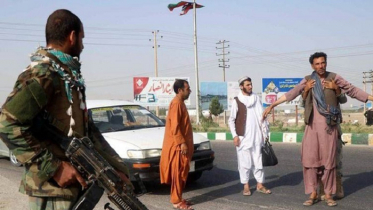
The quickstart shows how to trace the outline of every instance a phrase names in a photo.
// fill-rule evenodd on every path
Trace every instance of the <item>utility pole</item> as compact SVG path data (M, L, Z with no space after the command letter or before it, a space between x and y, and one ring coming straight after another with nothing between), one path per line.
M370 70L369 74L370 72L370 77L371 81L370 79L371 87L371 95L373 95L373 70Z
M194 45L195 63L195 69L196 87L196 124L199 125L200 123L200 118L199 120L200 114L202 112L200 109L200 96L199 83L199 79L198 60L198 56L197 37L197 32L196 9L196 0L194 0L193 3L194 16L193 20L194 30Z
M229 45L227 46L224 44L230 42L225 40L220 40L220 41L215 44L217 44L223 46L221 47L216 47L217 50L222 50L222 53L216 53L216 56L222 56L222 59L218 59L218 61L223 63L223 65L219 64L219 67L222 68L223 68L223 79L224 83L226 81L225 74L225 69L230 67L230 65L226 65L226 62L229 62L229 58L228 60L225 59L225 55L227 55L231 52L228 51L226 54L225 49L230 47L229 46ZM224 124L226 124L226 112L224 109L224 117L223 115Z
M223 68L223 79L224 83L226 81L225 78L225 69L230 67L230 65L226 65L226 62L229 62L229 59L226 60L225 57L225 55L227 55L231 52L227 52L226 54L225 49L230 47L228 46L230 45L226 46L225 47L225 43L226 43L230 42L225 40L220 40L220 41L215 44L218 44L223 46L221 47L216 47L216 49L220 50L221 48L222 52L223 53L218 54L217 52L216 55L217 56L222 56L222 59L218 59L218 61L224 63L221 65L220 63L219 66L221 68Z
M371 94L373 94L373 70L368 71L370 72L363 72L364 76L363 77L364 90L366 93L366 83L371 83ZM365 114L366 110L366 103L364 103L364 111L363 111ZM366 123L366 118L364 118L364 122ZM369 74L371 75L367 76L365 75L369 73Z
M152 32L154 36L153 41L154 41L153 45L154 51L154 55L155 71L155 77L158 77L158 66L157 51L158 47L159 47L161 46L157 44L157 32L158 34L159 30L154 30L156 31L152 31ZM156 116L159 116L159 106L156 106ZM163 38L163 36L160 37ZM148 40L151 41L151 39Z
M364 90L366 93L366 75L364 75L368 72L363 72L363 76L364 74L363 79ZM363 113L367 112L366 111L366 103L364 103L364 108ZM366 121L365 117L364 119L364 123Z

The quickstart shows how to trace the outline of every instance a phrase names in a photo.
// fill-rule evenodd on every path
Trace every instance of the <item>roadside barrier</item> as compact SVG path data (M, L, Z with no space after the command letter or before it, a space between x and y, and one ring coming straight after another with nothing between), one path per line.
M366 145L373 146L373 134L360 133L343 133L342 138L343 141L346 142L346 145ZM274 142L295 143L301 143L303 138L304 133L298 133L278 132L270 132L270 142ZM197 133L211 140L233 140L233 138L230 132L199 132Z

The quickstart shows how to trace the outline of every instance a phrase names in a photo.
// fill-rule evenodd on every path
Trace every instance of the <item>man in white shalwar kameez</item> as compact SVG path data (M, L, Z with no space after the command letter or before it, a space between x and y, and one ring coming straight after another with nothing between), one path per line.
M262 122L262 113L263 111L261 99L256 94L252 93L252 83L250 77L243 77L238 82L241 90L238 95L232 102L231 113L229 119L229 125L234 141L236 148L238 160L238 169L241 183L244 185L243 195L251 195L249 184L250 173L252 172L257 182L257 191L266 194L271 194L270 190L264 187L265 177L262 162L261 148L263 145L264 141L268 136L268 122L266 121Z

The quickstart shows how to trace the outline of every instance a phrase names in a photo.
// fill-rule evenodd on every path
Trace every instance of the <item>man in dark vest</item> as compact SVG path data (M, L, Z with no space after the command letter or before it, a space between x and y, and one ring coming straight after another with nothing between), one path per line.
M232 102L231 113L229 119L229 125L232 135L234 138L234 144L236 147L238 162L238 168L241 182L244 186L243 195L247 196L251 195L249 184L250 173L252 172L257 182L257 191L266 194L271 194L271 191L264 186L264 173L262 161L261 148L266 137L268 137L268 132L261 132L264 131L268 131L267 121L262 122L261 118L263 110L262 107L262 103L258 95L254 94L252 91L252 85L251 78L247 77L243 77L238 82L241 90L238 95Z
M337 147L336 160L336 169L337 171L336 176L337 174L336 180L337 188L336 199L340 199L344 197L344 191L342 181L342 156L343 158L342 152L342 148L344 144L343 140L342 139L342 132L340 124L337 125L338 135ZM337 97L338 103L340 104L344 104L348 101L346 96L337 85L336 85L334 80L330 81L326 81L325 84L325 88L331 89L335 90ZM310 91L314 86L315 85L315 81L311 79L307 80L307 81L305 89L302 94L302 97L300 97L300 106L304 108L304 105L308 95ZM319 179L319 197L321 200L325 200L325 196L323 183ZM321 179L321 176L317 178ZM342 118L341 121L342 123Z
M371 126L369 125L373 125L373 111L371 106L364 114L364 117L365 115L367 121L366 124L366 125Z
M333 79L335 84L347 95L360 101L365 102L369 100L373 101L373 97L364 91L354 86L337 74L326 71L327 61L327 55L322 52L317 52L310 56L309 61L314 71L291 90L282 96L265 110L262 118L266 118L273 108L286 101L290 101L294 99L305 91L307 91L307 80L314 80L314 85L308 89L310 90L305 101L305 111L304 116L306 125L304 135L302 142L302 154L301 158L303 167L303 173L305 188L305 193L310 195L309 199L302 204L308 206L312 205L318 201L317 189L319 176L324 185L325 199L328 206L333 206L338 205L331 195L336 193L336 159L338 136L338 131L337 126L341 119L341 113L335 89L330 89L330 83Z

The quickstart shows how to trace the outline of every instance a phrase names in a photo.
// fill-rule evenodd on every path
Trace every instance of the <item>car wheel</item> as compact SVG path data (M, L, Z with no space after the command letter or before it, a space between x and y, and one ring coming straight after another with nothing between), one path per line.
M20 167L22 164L17 161L19 160L17 160L15 155L10 151L9 152L9 158L12 165L15 166Z
M194 172L189 174L188 177L188 181L190 182L194 182L198 180L202 175L202 171L198 171L200 172Z

